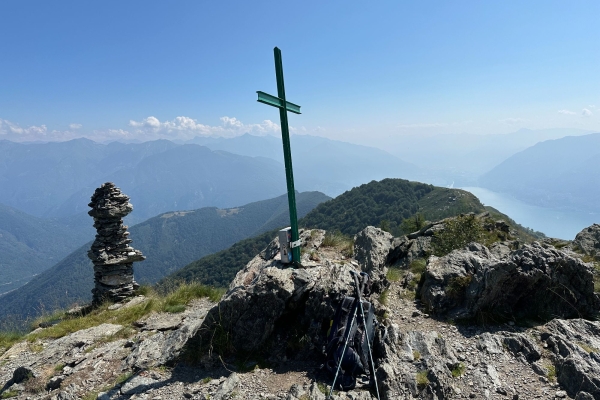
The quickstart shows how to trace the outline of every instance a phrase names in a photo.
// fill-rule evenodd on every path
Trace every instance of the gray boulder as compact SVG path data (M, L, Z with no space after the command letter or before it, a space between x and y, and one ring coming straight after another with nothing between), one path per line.
M423 303L434 315L468 319L492 317L497 318L533 318L538 319L592 317L598 312L598 304L594 292L592 271L591 266L551 246L535 243L510 252L500 251L493 253L481 244L472 243L462 250L456 250L443 257L431 257L421 282L420 298Z
M354 256L364 272L370 273L374 270L380 270L384 268L394 239L391 234L378 228L372 226L368 226L356 235L355 234Z
M451 368L458 366L458 361L450 345L435 331L425 332L415 331L401 332L399 326L392 324L387 329L385 339L379 348L381 363L376 371L382 398L388 400L413 397L437 399L450 398L453 393L452 388L452 375Z
M573 242L574 247L579 250L585 254L593 257L597 260L600 260L600 224L594 224L584 229L577 234Z
M394 239L392 245L392 249L389 254L387 261L388 265L392 265L403 268L409 266L411 262L419 258L424 258L429 256L432 252L432 235L426 236L422 235L413 237L412 239L407 236L404 236Z
M557 380L570 396L583 399L591 398L600 399L600 322L581 319L564 320L556 319L544 325L544 331L541 335L541 339L546 343L547 347L554 355L554 362Z
M145 369L162 365L169 364L176 359L189 339L195 335L203 322L206 315L212 304L204 298L196 301L195 307L190 310L186 310L184 314L155 314L148 318L139 324L145 327L153 325L159 332L134 344L132 351L123 362L123 368L131 367L135 369ZM169 325L161 323L161 317L165 318L165 322L172 321L174 317L178 317L176 327L178 328L168 331L157 329Z
M306 252L303 256L303 268L296 269L280 262L278 244L276 240L246 265L234 278L227 293L215 307L211 309L194 339L195 345L211 349L218 348L234 352L247 352L259 350L279 326L278 336L292 340L290 332L295 328L302 330L303 343L314 348L322 346L322 324L332 319L337 305L347 295L354 295L354 281L349 271L362 269L356 260L348 260L332 248L320 249L325 231L304 231L301 235L303 247L317 253L324 251L309 263ZM360 250L362 267L370 269L373 280L372 288L382 288L385 275L381 270L385 259L385 243L391 243L391 235L367 228L368 232L361 232L359 243L366 242L365 250Z

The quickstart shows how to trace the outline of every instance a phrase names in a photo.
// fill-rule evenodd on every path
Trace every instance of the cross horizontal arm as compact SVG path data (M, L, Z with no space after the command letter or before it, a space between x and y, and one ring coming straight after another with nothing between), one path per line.
M300 106L292 103L288 101L285 101L285 107L284 104L284 100L278 97L273 96L261 91L257 91L258 95L258 100L256 101L266 104L279 108L283 108L289 111L297 114L301 114L300 110Z

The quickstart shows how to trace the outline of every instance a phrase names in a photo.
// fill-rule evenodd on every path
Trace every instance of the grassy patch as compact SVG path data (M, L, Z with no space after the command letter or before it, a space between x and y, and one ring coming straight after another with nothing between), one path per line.
M416 300L417 296L415 290L407 289L405 290L404 290L400 293L399 297L405 300L413 301Z
M216 302L220 300L225 291L224 289L218 289L196 283L189 284L182 284L175 290L166 296L164 300L163 307L179 305L187 305L192 299L205 297L210 299L211 301Z
M64 310L58 310L51 314L43 315L35 319L31 324L30 329L32 330L41 327L45 328L54 324L65 318L66 314Z
M386 305L388 304L389 289L386 289L379 295L379 299L378 299L381 304Z
M453 377L456 378L461 376L465 373L466 369L465 365L462 363L458 363L451 371Z
M320 392L326 395L328 394L328 390L326 385L324 383L318 382L317 384L317 388L318 388Z
M577 342L577 343L582 349L588 353L598 353L599 351L598 349L594 347L587 344L588 343L583 342L579 341L581 342Z
M86 394L85 394L83 398L82 396L82 400L97 400L99 392L91 392Z
M65 316L65 319L54 325L39 332L30 334L26 337L30 342L34 342L38 339L49 338L59 338L74 332L107 323L122 325L126 327L152 312L167 312L180 309L190 302L193 298L207 297L215 302L224 294L224 289L217 289L194 283L182 285L164 297L154 294L142 303L128 308L123 307L116 310L109 310L109 303L103 304L96 309L84 316L74 318ZM130 331L121 330L110 337L109 341L129 337Z
M354 253L353 246L354 248L354 239L347 235L345 235L338 231L331 232L333 233L327 232L321 245L323 247L330 247L338 249L344 256L348 257L352 257Z
M552 364L547 366L548 371L547 378L551 381L553 382L556 381L557 375L556 367Z
M427 370L425 370L417 372L416 377L417 386L421 389L422 389L430 383L427 376L428 374Z
M399 281L402 275L401 270L397 268L389 267L386 276L387 280L391 282L395 282Z
M6 399L18 396L19 394L19 392L15 390L10 390L2 393L1 397L2 399Z
M24 336L23 334L15 333L4 333L0 332L0 355L4 354L10 347L22 339Z
M39 353L43 350L43 346L41 343L37 342L29 342L28 344L28 348L31 352L35 353Z
M129 372L119 375L114 382L114 386L120 385L121 384L125 382L133 376L133 373Z
M413 350L413 356L414 360L419 360L421 357L421 353L417 350Z
M426 269L427 261L425 258L417 258L411 262L409 266L409 270L414 274L422 274L424 273Z

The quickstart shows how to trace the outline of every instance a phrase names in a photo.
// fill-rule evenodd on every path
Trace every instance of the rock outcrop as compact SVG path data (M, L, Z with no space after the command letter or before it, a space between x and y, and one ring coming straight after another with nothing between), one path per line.
M118 302L134 295L137 285L134 280L133 269L133 262L145 260L145 258L140 251L133 248L129 245L132 241L128 237L127 226L123 226L123 218L133 210L133 206L129 202L129 197L124 194L112 182L107 182L96 189L89 204L92 209L88 213L94 220L94 226L97 231L95 240L87 254L94 264L94 272L95 286L93 290L93 302L97 304L105 300Z
M462 250L456 250L443 257L431 257L421 283L420 298L426 308L436 315L452 318L474 319L479 318L487 320L496 318L500 320L530 318L540 320L549 320L556 317L565 318L594 317L598 311L598 301L594 291L593 276L591 266L553 247L535 242L513 251L501 243L492 246L491 250L478 243L472 243Z
M15 345L0 357L0 396L39 399L76 399L95 392L100 400L133 398L246 399L326 400L332 379L323 366L322 346L335 308L344 295L355 294L350 269L368 271L373 278L366 297L374 304L379 320L373 351L380 396L384 400L501 399L552 399L600 400L600 322L568 317L598 310L595 296L591 287L590 265L548 244L516 245L506 242L487 247L475 243L442 257L430 257L421 284L421 299L414 299L403 285L409 270L388 270L395 239L377 228L370 227L355 235L353 258L345 244L324 246L325 231L302 231L302 268L293 268L280 262L277 238L239 272L217 305L205 298L192 300L181 313L152 312L129 324L117 324L116 314L131 315L149 307L155 300L139 296L126 303L111 306L110 311L115 313L108 322L55 339L46 334ZM332 400L375 400L374 392L361 383L350 392L334 392ZM538 318L551 314L564 316L532 325L520 324L519 318ZM490 316L483 324L444 318L475 317L484 313ZM508 309L516 321L497 318L505 317Z
M321 247L325 232L317 230L301 232L300 239L303 243L302 263L304 268L299 269L289 268L287 264L281 264L277 238L266 249L249 262L246 267L237 274L228 291L216 307L209 312L201 329L199 338L202 348L224 345L218 341L223 337L227 338L227 350L238 353L257 351L275 334L294 340L291 336L300 334L305 342L314 348L322 346L324 322L328 322L333 316L337 305L345 295L354 295L354 283L350 270L361 270L360 264L354 260L348 260L332 248ZM376 268L382 268L381 264L368 264L373 278L371 287L380 285L381 275ZM374 231L372 239L377 240L379 233ZM363 252L358 243L355 252ZM377 258L368 256L369 261Z
M594 224L580 231L574 239L573 244L576 249L584 253L584 254L592 257L596 260L600 261L600 224Z

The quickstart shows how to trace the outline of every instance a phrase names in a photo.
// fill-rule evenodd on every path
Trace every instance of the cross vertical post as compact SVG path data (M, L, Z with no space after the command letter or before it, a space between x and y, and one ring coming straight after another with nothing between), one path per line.
M286 101L281 52L279 48L275 47L274 52L276 75L278 95L277 98L266 93L258 91L258 101L275 107L279 108L282 135L284 158L287 186L290 219L292 247L292 262L296 263L300 263L300 248L297 244L299 237L294 184L290 143L287 113L289 111L300 115L300 106Z

